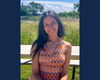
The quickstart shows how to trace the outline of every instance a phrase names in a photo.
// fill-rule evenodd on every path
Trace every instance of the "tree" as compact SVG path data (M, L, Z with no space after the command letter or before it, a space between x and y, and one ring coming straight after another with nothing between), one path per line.
M64 17L67 16L67 12L60 12L59 15L60 16Z
M74 18L78 18L79 16L79 12L75 11L71 11L73 12L68 12L67 15Z
M70 11L72 12L60 12L58 15L62 17L68 17L79 18L79 12L75 11Z
M29 4L28 8L29 6L29 10L30 14L35 16L42 12L43 12L44 8L41 4L33 2L29 3Z
M20 9L21 16L25 16L29 14L28 11L28 6L23 5L23 3L22 3L20 8L21 10Z
M80 11L80 7L79 3L74 3L74 11L75 9L78 13Z

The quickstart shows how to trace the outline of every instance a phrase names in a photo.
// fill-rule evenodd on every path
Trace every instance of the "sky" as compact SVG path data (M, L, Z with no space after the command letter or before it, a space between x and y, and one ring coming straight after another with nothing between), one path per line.
M23 1L54 1L65 2L79 2L79 0L20 0Z
M39 3L44 6L44 11L51 10L52 10L58 13L61 12L69 12L74 10L73 4L77 2L79 2L79 0L21 0L21 2L24 2L22 3L26 5L33 1L37 3Z

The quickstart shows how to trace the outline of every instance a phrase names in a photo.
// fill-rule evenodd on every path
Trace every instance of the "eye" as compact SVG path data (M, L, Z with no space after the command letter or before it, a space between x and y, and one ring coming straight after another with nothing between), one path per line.
M52 22L51 25L55 25L56 23L57 22Z
M48 24L44 24L44 27L50 26Z

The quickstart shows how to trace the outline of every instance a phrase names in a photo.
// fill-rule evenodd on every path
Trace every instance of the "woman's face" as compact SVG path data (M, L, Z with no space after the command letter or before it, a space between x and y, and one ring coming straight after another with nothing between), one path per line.
M57 36L58 28L58 24L56 20L51 16L47 16L44 20L44 24L43 22L44 26L44 28L46 32L49 36Z

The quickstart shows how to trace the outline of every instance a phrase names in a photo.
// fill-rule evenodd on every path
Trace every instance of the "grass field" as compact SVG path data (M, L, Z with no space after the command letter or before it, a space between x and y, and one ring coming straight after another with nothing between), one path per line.
M63 39L66 41L70 42L71 44L77 46L75 45L79 45L80 41L79 42L80 37L79 33L80 35L79 28L79 20L65 20L61 22L63 23L65 30L65 35ZM37 33L38 27L38 22L29 23L23 22L21 24L21 35L20 33L21 44L32 44L35 39L36 41L37 35L38 31Z

